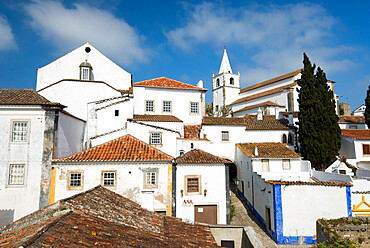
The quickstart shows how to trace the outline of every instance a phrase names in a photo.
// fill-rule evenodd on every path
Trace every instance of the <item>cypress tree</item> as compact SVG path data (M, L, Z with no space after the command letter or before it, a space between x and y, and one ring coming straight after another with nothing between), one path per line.
M298 115L299 123L298 122L299 129L298 129L300 148L303 157L311 161L313 167L319 170L324 170L332 163L340 148L341 139L340 130L338 123L338 118L335 109L335 102L333 93L327 84L326 76L323 70L319 67L315 76L315 71L316 65L312 65L307 55L304 52L304 59L303 61L304 67L301 73L301 78L297 81L301 89L297 89L299 94L298 102L300 111Z
M366 107L364 115L365 117L365 122L369 129L370 127L370 84L369 87L367 91L367 97L365 99L365 103Z

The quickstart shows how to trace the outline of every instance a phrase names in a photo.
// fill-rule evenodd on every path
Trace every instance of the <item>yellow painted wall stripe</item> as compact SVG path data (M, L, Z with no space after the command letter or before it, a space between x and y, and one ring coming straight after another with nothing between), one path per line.
M55 192L56 176L56 170L55 168L51 170L51 174L50 191L49 200L49 204L53 204L55 201Z
M166 215L168 216L172 216L172 165L169 165L168 168L168 182L167 197L168 201L167 211Z

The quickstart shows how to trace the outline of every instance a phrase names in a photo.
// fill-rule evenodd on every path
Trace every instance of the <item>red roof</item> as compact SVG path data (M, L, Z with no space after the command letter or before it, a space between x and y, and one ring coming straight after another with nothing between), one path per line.
M43 105L54 106L65 107L59 103L51 102L36 92L35 90L31 89L0 89L0 105Z
M356 124L354 123L359 124L364 124L365 122L365 117L363 116L339 116L339 120L338 123L345 124L353 124L351 123Z
M261 103L258 104L250 105L238 110L237 110L232 113L236 113L251 109L260 107L265 106L269 106L282 107L286 107L281 105L280 105L276 103L269 101Z
M341 132L342 136L350 137L352 138L359 139L370 140L370 129L342 129Z
M134 115L132 121L138 121L155 122L183 122L183 121L176 117L172 115Z
M136 203L101 186L98 186L92 189L60 201L35 212L7 226L2 228L0 236L0 247L99 247L219 247L216 242L208 226L184 223L179 219L146 210Z
M150 145L128 134L119 138L113 140L86 150L76 154L63 158L54 159L53 162L104 162L116 162L120 161L127 162L145 162L156 161L154 162L162 161L169 162L173 160L173 157L172 157Z
M175 160L176 165L177 164L221 164L230 163L230 161L216 156L199 149L194 149L186 153L181 157L177 157Z
M248 156L248 157L259 158L300 158L300 157L297 153L290 149L285 145L281 143L271 143L265 142L267 143L242 143L236 144L242 152ZM257 149L258 154L256 154L256 147Z
M207 91L207 89L198 87L175 80L164 77L159 77L161 78L158 78L142 81L134 83L133 86L142 86L157 87L170 88L187 89L191 89L198 90Z

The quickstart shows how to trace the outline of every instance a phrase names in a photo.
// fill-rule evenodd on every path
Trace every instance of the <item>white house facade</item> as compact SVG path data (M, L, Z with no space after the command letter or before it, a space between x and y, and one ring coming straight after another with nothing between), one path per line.
M347 158L347 162L358 168L366 169L370 169L370 129L342 129L341 133L342 135L342 143L341 148L339 152L340 156Z

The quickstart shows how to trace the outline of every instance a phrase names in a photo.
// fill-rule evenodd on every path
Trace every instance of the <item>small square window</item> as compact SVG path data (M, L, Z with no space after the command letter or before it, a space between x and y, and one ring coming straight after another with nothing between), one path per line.
M72 187L80 187L82 184L82 174L80 173L70 173L69 182L69 186Z
M157 145L162 143L161 140L161 133L157 132L152 132L154 133L150 133L150 144L153 145Z
M152 186L157 184L157 179L156 172L146 172L146 185L150 185Z
M221 131L222 141L229 141L229 131Z
M286 170L290 170L291 169L290 160L288 159L283 159L283 169Z
M198 102L191 102L190 105L190 113L196 114L199 113L198 104Z
M114 171L110 171L108 172L103 172L102 177L102 182L103 186L115 186L116 184L116 173Z
M366 155L370 155L370 144L365 144L361 145L363 146L363 154Z
M22 185L24 184L25 170L25 164L11 164L9 170L9 185Z
M115 110L115 116L119 116L119 110Z
M146 112L154 112L154 101L153 101L149 100L151 101L146 101Z
M186 193L200 193L200 177L198 176L186 176Z
M171 112L171 101L163 101L163 112Z
M26 121L15 121L13 122L12 135L12 141L19 142L26 142L28 138L28 122Z

